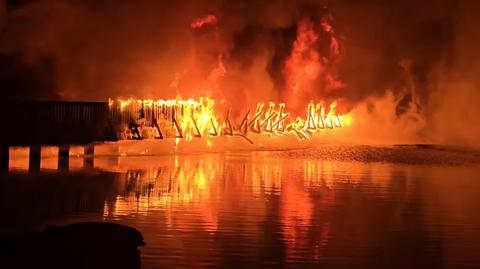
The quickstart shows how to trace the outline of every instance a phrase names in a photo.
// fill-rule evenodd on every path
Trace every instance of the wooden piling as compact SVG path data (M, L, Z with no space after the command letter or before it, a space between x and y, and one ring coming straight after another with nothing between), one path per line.
M68 171L69 167L69 158L70 146L68 145L62 145L58 147L58 170L61 171Z
M0 174L7 173L8 173L9 165L9 146L7 145L0 145Z
M83 165L84 163L84 168L93 168L94 166L94 144L89 144L84 146L84 160Z
M29 149L29 172L31 173L35 173L40 171L41 155L41 146L39 145L31 145Z

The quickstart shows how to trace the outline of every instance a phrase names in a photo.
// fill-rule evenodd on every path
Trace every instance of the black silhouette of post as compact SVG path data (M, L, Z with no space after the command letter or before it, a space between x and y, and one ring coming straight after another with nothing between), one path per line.
M70 146L68 145L60 145L58 151L58 170L61 171L68 171L69 165L69 158Z
M89 144L84 146L84 168L93 168L94 166L94 146L93 144Z
M9 146L7 145L2 145L4 144L0 145L0 174L7 173L9 168Z
M41 146L39 145L31 145L29 149L29 172L31 173L35 173L40 171L41 155Z

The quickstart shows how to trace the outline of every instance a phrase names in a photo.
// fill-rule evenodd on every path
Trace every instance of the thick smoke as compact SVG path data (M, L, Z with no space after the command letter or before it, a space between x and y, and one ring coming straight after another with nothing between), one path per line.
M150 97L165 95L165 91L173 79L176 70L183 68L185 57L191 50L191 33L189 26L191 19L204 13L203 6L194 1L171 1L121 1L46 1L20 1L14 5L7 4L6 21L3 27L0 48L2 69L13 69L12 72L2 72L2 88L19 89L21 93L13 92L14 97L25 98L54 98L84 100L104 100L113 96L133 96Z
M240 110L259 101L281 100L285 90L285 62L291 53L300 20L307 18L318 28L320 41L317 49L328 59L328 35L321 31L321 21L328 17L340 42L341 55L335 67L343 87L335 91L323 91L320 81L314 81L317 93L327 100L338 100L340 112L361 111L362 115L373 120L383 116L391 127L385 136L396 137L399 131L411 130L402 140L476 145L479 134L479 80L475 77L480 67L476 50L480 44L477 29L478 3L473 1L438 0L432 1L354 1L274 0L270 1L226 0L154 1L72 0L66 1L42 0L4 1L0 5L0 85L7 98L81 100L105 100L110 97L173 98L180 94L184 97L207 95L224 100ZM193 20L212 14L217 17L216 23L196 29L190 28Z
M461 144L480 147L480 76L480 60L478 51L480 47L480 37L478 33L480 8L480 1L465 1L460 3L455 16L455 37L453 41L451 61L437 67L430 82L430 90L428 94L428 113L427 118L429 127L426 132L437 143Z

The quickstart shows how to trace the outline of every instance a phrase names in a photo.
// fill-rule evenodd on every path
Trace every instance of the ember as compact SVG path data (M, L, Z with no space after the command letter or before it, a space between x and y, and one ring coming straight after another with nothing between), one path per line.
M216 16L212 15L207 15L206 17L200 18L196 20L191 23L191 28L193 28L194 29L203 27L205 25L213 25L217 24L217 20Z

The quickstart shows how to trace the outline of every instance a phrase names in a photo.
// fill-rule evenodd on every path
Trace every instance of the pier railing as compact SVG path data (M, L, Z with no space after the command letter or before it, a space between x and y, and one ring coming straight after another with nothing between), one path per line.
M49 101L14 101L12 102L3 102L0 106L0 110L3 120L0 135L0 143L12 146L20 145L54 145L77 144L87 144L96 141L112 141L116 140L115 133L109 119L109 111L107 102L71 102Z
M69 145L85 145L85 165L93 167L93 142L102 141L117 141L116 133L110 120L108 102L72 102L50 101L5 101L0 103L0 112L2 117L0 133L0 172L9 170L9 147L14 146L29 146L29 171L40 171L41 147L45 145L59 146L59 169L68 168Z

